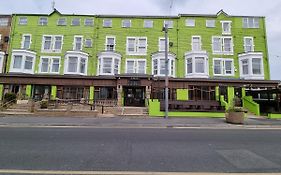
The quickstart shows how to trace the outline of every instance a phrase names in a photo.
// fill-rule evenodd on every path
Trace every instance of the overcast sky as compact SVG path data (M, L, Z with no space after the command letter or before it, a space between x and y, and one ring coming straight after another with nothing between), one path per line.
M281 44L281 0L172 0L147 0L55 0L55 6L61 13L92 14L112 14L135 15L176 15L180 13L189 14L216 14L221 8L230 15L239 15L262 16L266 16L268 42L271 71L271 79L276 79L281 80L281 46L278 44ZM0 9L0 14L21 13L51 13L51 5L53 0L0 0L1 4ZM172 3L172 10L170 7Z

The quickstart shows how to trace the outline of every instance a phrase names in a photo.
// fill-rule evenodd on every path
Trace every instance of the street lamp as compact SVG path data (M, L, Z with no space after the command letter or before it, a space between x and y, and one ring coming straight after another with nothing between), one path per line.
M169 64L168 57L168 25L166 22L162 30L163 31L165 32L165 119L169 118L168 117L168 88L169 84L168 77L168 62Z

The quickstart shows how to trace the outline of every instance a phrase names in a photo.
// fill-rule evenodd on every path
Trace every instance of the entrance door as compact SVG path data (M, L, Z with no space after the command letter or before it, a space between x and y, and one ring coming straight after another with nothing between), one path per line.
M124 105L127 106L134 106L141 107L145 106L145 88L143 87L124 87Z

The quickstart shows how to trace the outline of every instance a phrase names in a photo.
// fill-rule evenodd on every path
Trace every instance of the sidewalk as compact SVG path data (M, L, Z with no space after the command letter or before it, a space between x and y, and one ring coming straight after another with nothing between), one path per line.
M105 128L109 127L124 128L209 128L224 129L231 128L229 129L250 128L264 128L281 129L281 120L275 120L262 118L252 117L251 116L246 120L244 125L238 125L230 124L226 123L224 118L170 118L166 119L157 117L148 117L144 118L134 117L116 117L110 116L94 117L52 117L20 116L5 116L0 118L0 126L5 127L5 126L14 127L96 127Z

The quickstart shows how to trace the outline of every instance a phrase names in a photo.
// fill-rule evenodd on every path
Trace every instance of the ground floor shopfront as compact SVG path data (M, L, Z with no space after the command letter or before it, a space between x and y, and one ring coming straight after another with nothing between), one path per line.
M40 75L30 75L2 74L0 77L0 84L1 100L4 94L10 92L17 94L19 99L34 99L35 101L39 101L43 99L52 99L50 100L60 99L82 101L90 103L97 101L114 101L117 106L132 106L143 107L148 105L150 99L156 99L160 101L164 99L164 93L165 85L164 78L160 77L155 77L148 75L136 75L128 74L113 76L94 76L90 77L80 76L66 76L58 75L54 76ZM255 80L211 79L169 78L169 99L171 102L176 101L186 101L195 102L202 101L202 103L208 101L225 101L229 104L235 95L241 98L247 96L254 89L275 89L278 87L279 81L266 80ZM209 104L209 108L184 108L193 111L213 110L224 109L222 108L213 108ZM178 107L173 110L183 110ZM170 108L174 108L172 104Z

